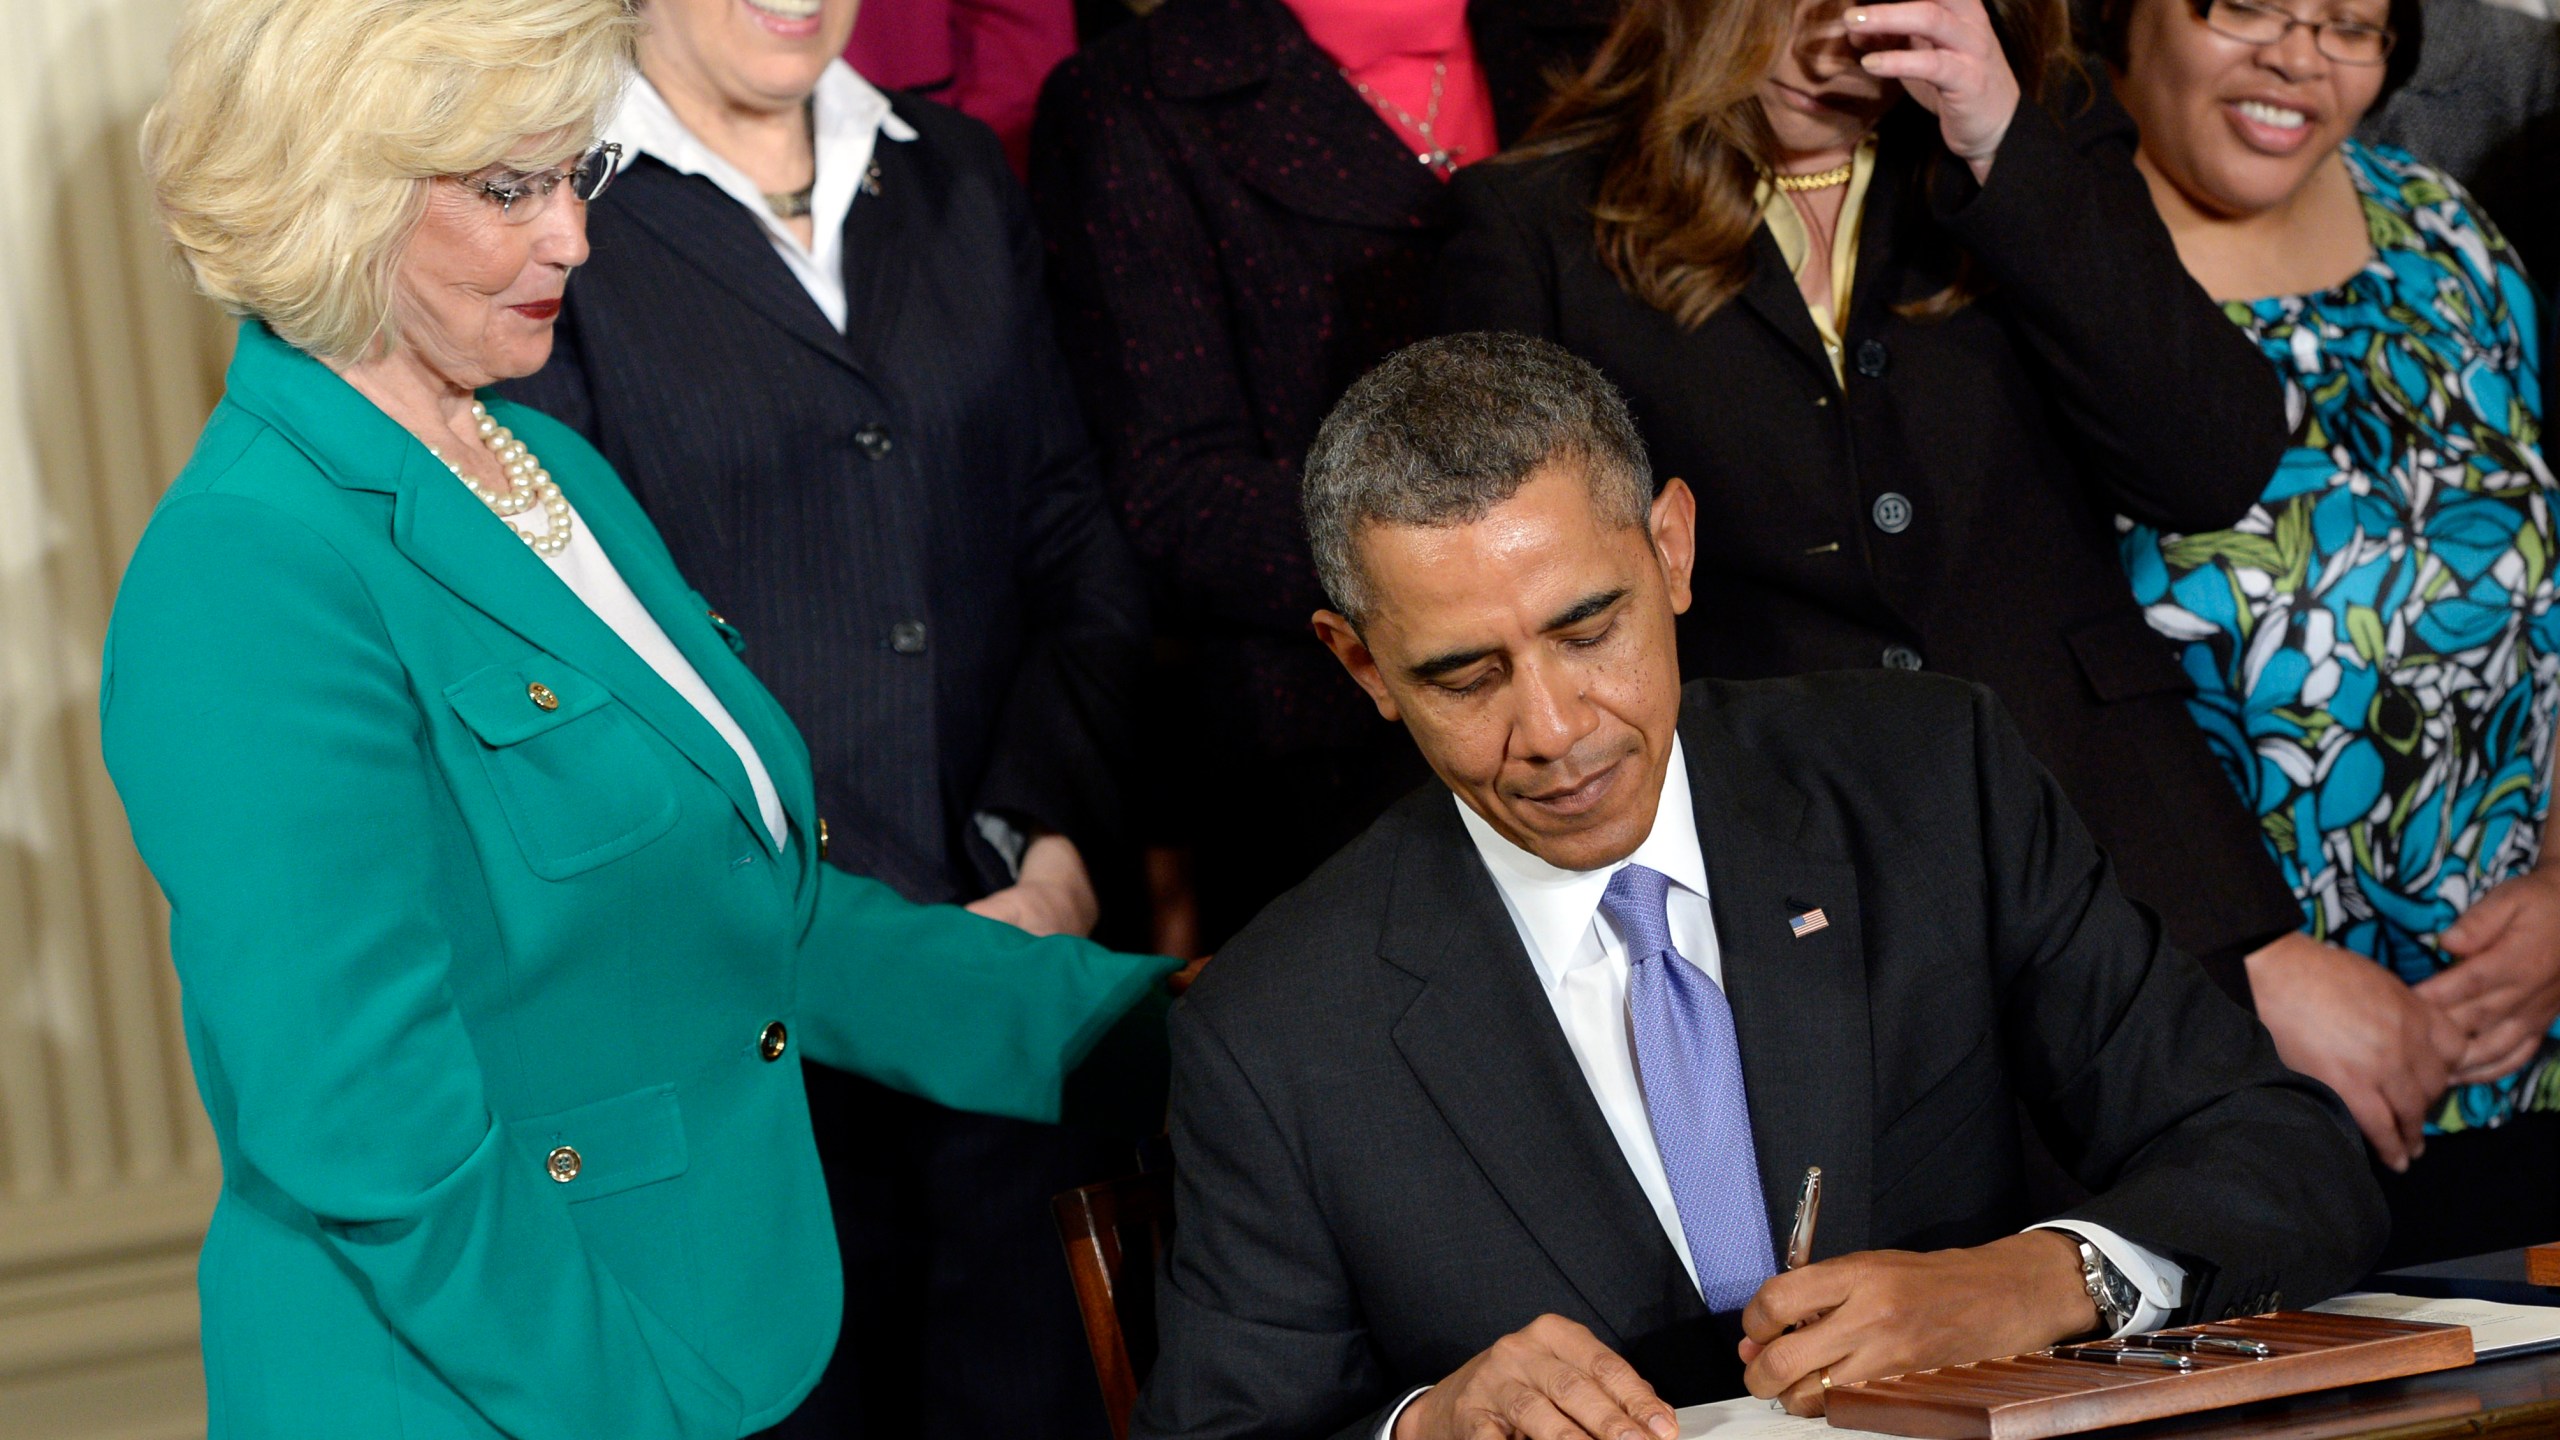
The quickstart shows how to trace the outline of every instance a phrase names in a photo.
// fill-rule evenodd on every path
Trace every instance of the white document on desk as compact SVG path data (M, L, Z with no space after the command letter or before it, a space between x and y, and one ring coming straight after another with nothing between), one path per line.
M1681 1425L1680 1440L1812 1440L1816 1437L1875 1435L1880 1432L1834 1428L1821 1418L1797 1417L1772 1408L1769 1400L1748 1396L1684 1408L1675 1412Z
M2530 1306L2471 1299L2416 1297L2374 1292L2355 1292L2309 1307L2314 1311L2429 1323L2462 1324L2472 1329L2475 1356L2482 1360L2560 1349L2560 1307Z

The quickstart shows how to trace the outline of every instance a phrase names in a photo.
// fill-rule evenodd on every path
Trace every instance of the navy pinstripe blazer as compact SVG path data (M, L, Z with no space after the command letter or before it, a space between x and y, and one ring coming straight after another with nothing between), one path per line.
M1065 833L1100 867L1123 843L1118 785L1148 638L1142 580L1101 494L1096 462L1054 341L1028 205L984 126L932 103L897 95L892 103L919 138L877 148L877 193L859 195L846 220L847 332L838 335L744 211L712 183L641 157L589 211L590 261L571 280L551 364L507 393L574 426L607 456L664 535L683 573L746 639L745 657L806 735L837 862L920 901L967 900L1007 882L1005 868L972 822L983 811Z

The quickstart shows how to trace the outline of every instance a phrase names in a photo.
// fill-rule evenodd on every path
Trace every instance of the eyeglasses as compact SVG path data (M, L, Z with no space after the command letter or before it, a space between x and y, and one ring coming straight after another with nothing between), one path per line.
M2319 21L2302 19L2283 9L2254 0L2193 0L2195 11L2210 29L2228 38L2258 47L2280 43L2295 26L2311 29L2318 52L2334 62L2353 65L2383 64L2395 46L2396 34L2388 28L2350 21Z
M553 193L565 184L573 196L582 203L592 201L604 192L617 170L622 151L620 144L603 142L566 167L554 167L526 174L503 173L495 176L455 177L458 183L482 195L499 208L503 219L510 224L528 224L546 212Z

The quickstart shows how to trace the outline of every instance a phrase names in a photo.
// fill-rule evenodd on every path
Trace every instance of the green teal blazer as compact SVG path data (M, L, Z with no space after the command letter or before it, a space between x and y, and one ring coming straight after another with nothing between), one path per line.
M628 583L754 742L791 816L788 846L773 843L734 751L418 442L330 371L253 321L243 324L224 399L132 557L108 632L101 700L105 755L142 854L167 895L194 1075L219 1141L225 1178L199 1267L213 1437L735 1437L777 1422L815 1382L837 1336L842 1279L798 1068L803 1054L951 1106L1036 1120L1055 1118L1064 1073L1172 964L1024 933L950 907L921 907L818 861L808 759L799 737L605 462L566 427L493 398L489 408L540 456Z

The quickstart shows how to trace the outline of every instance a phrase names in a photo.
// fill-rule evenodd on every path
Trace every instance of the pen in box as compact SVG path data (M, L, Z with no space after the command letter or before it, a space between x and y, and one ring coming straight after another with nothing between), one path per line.
M2272 1348L2261 1342L2224 1336L2177 1333L2128 1335L2122 1342L2131 1347L2178 1352L2208 1352L2264 1358L2273 1355Z
M2195 1369L2194 1361L2183 1354L2147 1349L2106 1348L2084 1345L2053 1346L2047 1353L2061 1359L2174 1370L2183 1372Z

